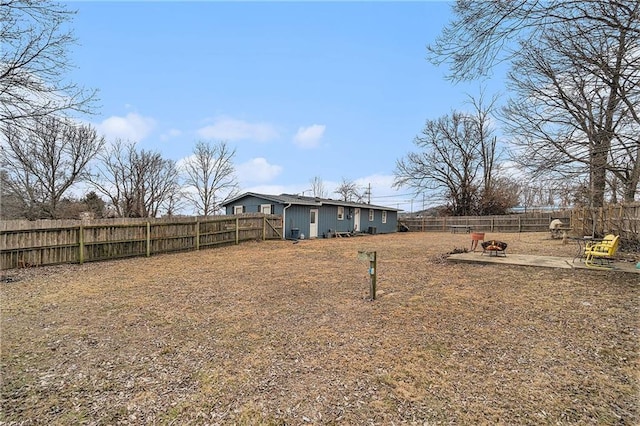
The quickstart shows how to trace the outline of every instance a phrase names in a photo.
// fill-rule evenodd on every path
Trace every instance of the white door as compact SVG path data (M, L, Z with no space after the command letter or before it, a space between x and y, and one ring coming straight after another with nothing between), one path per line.
M354 231L360 231L360 220L361 212L360 208L355 208L354 213Z
M318 235L318 209L311 209L310 212L310 223L309 234L309 238L316 238Z

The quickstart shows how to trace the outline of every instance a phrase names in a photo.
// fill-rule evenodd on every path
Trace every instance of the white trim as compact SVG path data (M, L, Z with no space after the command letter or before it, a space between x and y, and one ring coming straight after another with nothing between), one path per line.
M272 205L270 204L261 204L260 207L260 212L264 214L272 214Z
M318 208L314 208L309 210L310 214L309 221L309 238L317 238L318 236L318 222L319 210ZM314 221L315 222L311 222L311 218L313 215Z
M282 214L282 239L286 239L286 210L293 204L289 203L285 206L284 206Z

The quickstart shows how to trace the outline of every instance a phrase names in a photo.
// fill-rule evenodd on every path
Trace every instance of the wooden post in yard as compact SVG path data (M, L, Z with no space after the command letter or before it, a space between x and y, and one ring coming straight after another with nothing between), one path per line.
M377 281L376 277L377 271L377 255L376 251L371 252L363 251L358 251L358 258L362 260L369 260L369 274L371 279L370 286L370 296L371 300L376 300L376 291Z
M377 261L376 250L372 254L372 259L370 259L370 268L369 272L371 276L370 294L371 300L375 300L376 298L377 275Z
M239 219L237 216L235 219L235 243L236 245L239 244Z

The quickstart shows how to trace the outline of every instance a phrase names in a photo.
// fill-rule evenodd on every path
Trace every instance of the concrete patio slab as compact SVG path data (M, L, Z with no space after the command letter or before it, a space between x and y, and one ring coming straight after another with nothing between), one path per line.
M601 269L587 268L583 261L576 259L574 263L572 258L557 257L551 256L541 256L517 254L508 254L505 256L491 256L477 252L462 253L453 254L448 257L448 260L458 262L483 263L492 263L553 268L568 269L576 269L603 270ZM636 268L636 265L630 262L614 262L611 271L627 272L631 273L640 274L640 269Z

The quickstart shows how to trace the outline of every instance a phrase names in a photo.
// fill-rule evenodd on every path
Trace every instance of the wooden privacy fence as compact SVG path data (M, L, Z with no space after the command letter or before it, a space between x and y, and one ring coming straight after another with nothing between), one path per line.
M571 220L573 231L581 235L591 235L602 236L608 234L620 235L621 240L629 242L640 242L640 203L634 203L623 205L610 205L605 207L592 209L588 208L577 208L572 211Z
M66 263L79 263L127 257L148 256L161 253L194 250L255 240L278 239L282 238L282 216L256 214L250 215L220 216L201 218L144 219L81 221L59 221L49 221L46 227L45 222L32 223L29 228L3 221L0 232L0 258L2 270L30 266L37 266Z
M539 232L548 231L550 222L554 219L559 219L568 224L570 221L570 211L559 211L551 213L534 213L511 215L479 216L439 217L428 217L402 218L398 221L407 227L409 231L430 232L448 232L452 227L466 226L470 227L473 231L490 232Z
M429 217L414 217L402 218L398 221L411 231L434 232L449 231L452 227L470 227L473 231L488 232L548 232L550 222L554 219L560 219L571 228L570 234L577 236L592 236L600 237L606 234L620 235L622 241L626 247L640 247L640 203L609 205L605 207L592 209L588 208L577 208L570 210L551 212L535 212L522 214L498 216Z

